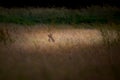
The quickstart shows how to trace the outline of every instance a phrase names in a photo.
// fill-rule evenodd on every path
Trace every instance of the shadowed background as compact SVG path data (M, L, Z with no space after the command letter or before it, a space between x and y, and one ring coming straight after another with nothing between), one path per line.
M87 7L85 6L98 5L103 6L104 5L108 5L120 7L119 0L0 0L0 6L9 7L7 8L12 7L61 7L74 8Z

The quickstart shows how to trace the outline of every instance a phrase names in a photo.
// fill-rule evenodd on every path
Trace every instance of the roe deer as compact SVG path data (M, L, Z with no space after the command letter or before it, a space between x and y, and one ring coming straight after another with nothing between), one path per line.
M53 37L52 33L49 33L48 36L49 39L47 40L50 42L55 42L55 41Z

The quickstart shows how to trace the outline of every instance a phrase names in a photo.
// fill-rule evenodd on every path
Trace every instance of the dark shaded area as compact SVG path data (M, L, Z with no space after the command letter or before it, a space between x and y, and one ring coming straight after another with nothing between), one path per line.
M9 7L59 7L74 8L78 8L94 5L98 5L102 6L105 5L103 6L108 5L120 7L120 5L119 0L0 0L0 6L11 8Z

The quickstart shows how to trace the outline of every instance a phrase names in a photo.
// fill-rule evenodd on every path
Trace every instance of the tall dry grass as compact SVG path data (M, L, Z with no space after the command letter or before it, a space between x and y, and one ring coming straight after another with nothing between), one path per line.
M112 29L108 28L109 25L93 25L98 27L94 28L74 28L73 25L54 25L58 27L53 27L51 28L52 25L44 25L28 26L24 26L9 24L10 25L5 24L1 24L0 27L4 30L8 29L9 37L7 37L13 40L13 42L6 40L6 38L7 32L2 32L5 36L5 41L8 41L8 43L4 45L4 40L0 42L0 80L34 80L32 79L39 80L119 80L120 78L119 76L120 72L120 62L119 64L120 59L119 52L120 44L119 38L120 38L118 29L113 29L113 26L117 26L112 24ZM55 42L49 42L48 39L49 39L48 35L49 33L53 33L52 37L54 38ZM88 25L77 25L80 26L90 26ZM101 27L99 26L105 26L105 27L101 29ZM1 37L1 31L0 33L0 39ZM106 26L107 28L105 29Z

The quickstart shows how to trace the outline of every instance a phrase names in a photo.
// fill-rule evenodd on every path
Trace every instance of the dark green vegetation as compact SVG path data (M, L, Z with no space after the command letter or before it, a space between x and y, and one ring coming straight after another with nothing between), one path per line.
M108 23L119 23L120 21L120 9L118 8L107 6L107 7L91 6L93 7L89 7L75 10L66 9L62 8L57 9L57 8L48 9L50 8L24 8L16 9L18 8L14 9L16 8L10 9L0 8L0 22L3 23L8 23L25 24L29 25L38 24L42 24L40 23L45 24L72 24L89 23L103 23L101 24Z

